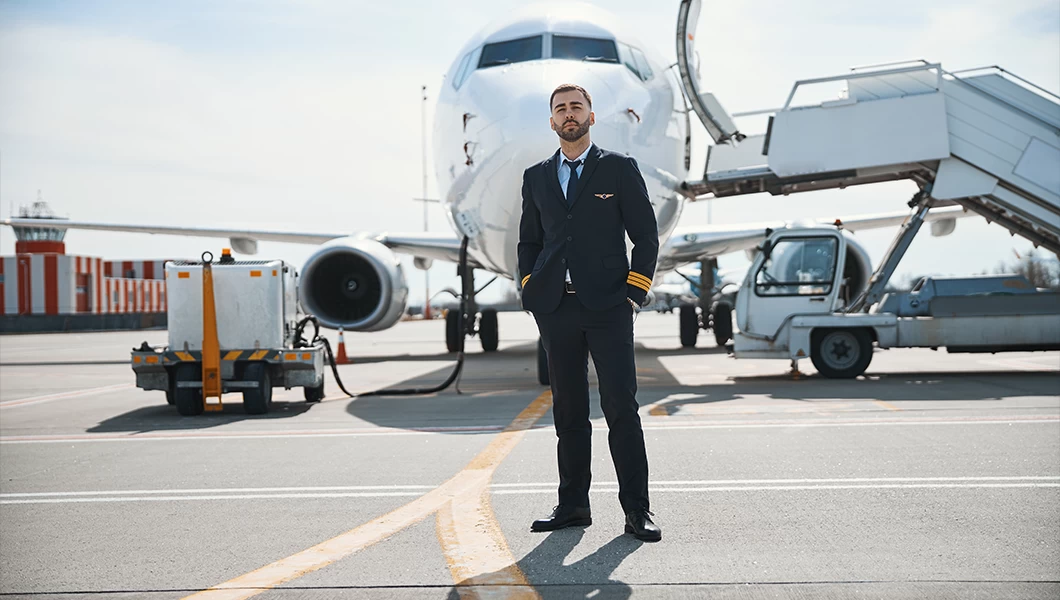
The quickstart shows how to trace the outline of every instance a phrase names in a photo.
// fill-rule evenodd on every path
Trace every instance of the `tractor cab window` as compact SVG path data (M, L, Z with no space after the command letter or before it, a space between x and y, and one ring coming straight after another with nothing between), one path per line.
M806 238L783 238L773 246L768 257L756 274L755 283L755 294L762 296L824 295L831 293L837 260L837 240L832 237L808 237Z

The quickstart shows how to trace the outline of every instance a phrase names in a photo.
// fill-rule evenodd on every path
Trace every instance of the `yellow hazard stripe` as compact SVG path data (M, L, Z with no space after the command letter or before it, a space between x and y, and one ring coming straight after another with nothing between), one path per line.
M521 286L525 286L526 283L530 277L530 275L528 275L524 277L521 282Z
M189 352L179 351L175 354L183 361L194 361L195 359Z
M248 359L252 361L260 360L268 354L269 350L258 350L251 355Z
M238 360L242 352L239 350L234 350L226 353L222 360L230 361Z

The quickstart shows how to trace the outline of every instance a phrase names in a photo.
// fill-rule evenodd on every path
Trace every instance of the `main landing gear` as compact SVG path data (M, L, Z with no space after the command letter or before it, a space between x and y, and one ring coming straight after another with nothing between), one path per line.
M680 306L679 320L680 328L680 340L682 347L690 348L696 345L699 329L709 329L713 331L716 344L720 347L724 347L732 338L733 333L732 318L732 308L730 304L718 301L714 303L706 314L701 314L700 310L696 305L688 304Z
M726 300L715 300L720 291L714 278L717 265L716 259L708 259L700 263L700 281L698 286L690 279L694 289L699 288L699 301L695 304L683 304L679 309L680 342L682 347L695 347L700 329L712 329L717 346L724 347L733 337L732 304Z
M463 351L465 337L478 335L484 352L493 352L498 349L499 341L498 319L497 310L493 308L486 308L479 310L476 299L477 295L498 279L496 275L480 288L476 290L474 286L474 269L467 264L465 253L464 259L458 266L458 274L461 278L462 289L461 296L464 300L458 308L449 310L446 314L446 346L448 352L453 353Z

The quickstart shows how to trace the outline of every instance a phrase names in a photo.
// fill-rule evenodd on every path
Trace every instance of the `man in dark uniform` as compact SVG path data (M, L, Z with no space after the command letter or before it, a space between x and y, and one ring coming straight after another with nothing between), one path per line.
M560 136L560 149L551 157L524 171L518 253L524 308L534 313L547 356L553 399L553 413L558 439L559 503L550 516L533 522L532 531L549 531L571 526L592 524L589 502L591 446L587 357L591 352L598 376L602 408L609 428L609 445L619 481L619 499L626 517L625 531L645 541L659 541L662 533L650 518L648 492L648 465L636 398L637 384L633 340L633 312L644 301L654 275L659 242L655 215L635 159L603 150L590 142L589 129L594 123L590 95L582 87L566 83L556 88L550 99L552 129ZM627 232L634 245L631 260L627 260L625 240Z

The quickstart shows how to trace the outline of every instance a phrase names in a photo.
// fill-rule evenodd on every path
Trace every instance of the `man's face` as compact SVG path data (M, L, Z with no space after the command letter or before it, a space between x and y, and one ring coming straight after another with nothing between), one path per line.
M576 90L557 93L552 101L552 114L550 118L550 127L564 140L570 142L577 141L587 134L591 125L595 124L595 115L590 110L585 96Z

